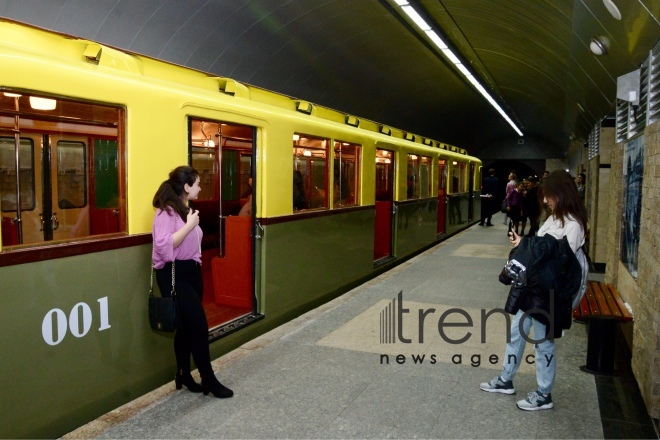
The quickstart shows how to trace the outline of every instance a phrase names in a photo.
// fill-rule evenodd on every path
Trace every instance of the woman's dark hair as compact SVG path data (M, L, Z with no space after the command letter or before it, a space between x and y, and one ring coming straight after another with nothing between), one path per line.
M580 223L585 233L587 229L587 214L585 205L580 199L575 181L568 172L561 170L556 170L543 180L540 187L540 197L551 198L556 200L555 207L553 213L561 222L563 227L565 218L569 215L575 220Z
M165 181L161 184L154 197L152 202L154 207L166 211L168 207L174 210L182 219L185 223L189 209L184 202L181 197L184 191L184 185L193 186L199 174L194 168L187 166L180 166L169 173L169 179Z

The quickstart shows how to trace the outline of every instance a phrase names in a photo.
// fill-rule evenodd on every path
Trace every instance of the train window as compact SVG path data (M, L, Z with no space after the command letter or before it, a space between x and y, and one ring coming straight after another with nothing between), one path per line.
M4 212L9 212L16 211L16 171L15 148L15 138L13 137L0 137L0 209ZM21 138L19 145L19 165L20 173L19 182L20 188L21 210L28 211L35 209L34 161L34 144L31 138L25 139Z
M293 139L293 210L298 211L306 209L319 209L328 208L328 200L327 196L328 180L327 159L329 140L322 138L301 134L294 134Z
M432 159L429 157L421 156L420 161L419 177L420 185L420 194L421 198L425 198L430 197L431 193L431 171Z
M0 186L2 193L2 239L3 251L11 250L15 246L27 245L34 246L126 231L126 197L122 190L124 178L121 171L125 168L122 137L124 116L123 108L65 99L49 99L35 100L33 94L13 94L1 93L0 98ZM20 135L19 157L20 177L16 183L14 132ZM16 184L20 185L20 212L16 211ZM18 218L19 221L6 221L3 217ZM5 215L4 211L12 211L17 214Z
M358 204L359 184L359 175L360 145L338 141L334 141L334 189L333 206L349 206Z
M393 177L393 151L378 149L376 152L376 201L392 201Z
M239 186L239 193L241 194L241 198L246 198L252 193L252 189L250 185L249 180L251 178L252 162L252 154L241 154L240 156L239 171L240 175Z
M444 195L447 187L447 173L446 160L440 159L438 161L439 174L438 179L438 195Z
M467 192L467 181L466 172L467 168L465 163L453 161L453 168L452 166L453 174L453 181L454 185L453 190L454 193L458 193Z
M193 146L191 154L192 156L192 167L196 169L200 175L200 186L201 190L198 197L199 201L218 199L216 187L217 187L217 171L216 160L217 150L213 147Z
M412 199L429 197L431 188L430 169L432 161L430 157L408 154L407 173L407 199Z
M58 141L57 146L57 182L58 208L63 209L81 208L87 205L87 172L85 152L87 146L81 142Z

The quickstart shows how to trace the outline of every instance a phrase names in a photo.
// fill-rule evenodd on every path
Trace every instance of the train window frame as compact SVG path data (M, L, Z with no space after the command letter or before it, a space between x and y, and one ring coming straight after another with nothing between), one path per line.
M360 205L361 173L361 161L362 145L356 143L334 139L333 142L333 179L332 183L333 191L333 208L342 208ZM347 147L354 148L353 157L353 162L354 166L352 172L350 169L345 172L341 169L344 162L342 150ZM351 179L352 181L352 196L349 203L341 203L345 198L341 198L343 184L345 179L341 179L344 174L349 177L347 185L349 193L351 192ZM337 177L339 177L339 183L337 183Z
M36 208L36 200L34 155L34 141L30 138L20 138L19 145L29 147L29 153L30 165L29 169L30 190L28 194L31 201L31 205L26 203L24 207L21 200L21 211L34 211ZM14 202L14 209L4 209L3 206L5 197L3 187L6 179L3 175L5 166L0 163L0 194L0 212L16 212L16 202ZM2 144L3 139L8 139L7 144L11 144L12 154L15 155L15 138L7 136L0 136L0 149L2 148ZM7 166L7 178L11 179L12 169ZM16 196L15 192L6 191L8 195ZM19 169L20 165L21 149L19 146ZM15 168L15 160L12 161L12 168ZM25 182L21 180L21 188L23 188ZM17 171L13 169L13 176ZM15 183L15 176L13 180Z
M427 198L432 197L432 175L433 157L421 155L420 158L419 176L420 186L420 198ZM424 169L426 173L425 181L424 182L423 173Z
M4 94L0 95L0 128L4 132L11 130L32 142L32 168L34 192L34 209L21 209L21 220L10 223L3 220L1 256L21 254L21 261L31 261L43 254L43 259L59 258L67 255L71 246L78 243L90 252L96 252L106 247L104 242L128 236L127 203L126 105L88 100L67 96L52 97L37 91L23 91L10 99ZM63 203L58 189L61 179L58 173L57 147L60 142L83 145L82 164L84 175L78 178L83 194L74 204ZM95 180L92 174L97 169L95 144L97 140L110 140L114 142L113 150L106 159L113 160L110 170L115 203L111 206L99 206L95 204L96 191L107 182ZM56 102L56 111L31 108L31 97L46 97ZM40 142L44 153L37 155L34 145ZM6 261L3 257L0 265L12 264L14 260ZM114 242L106 246L115 249L118 243Z
M433 162L432 157L414 153L407 153L406 174L406 200L412 200L432 197L431 196L432 166ZM424 182L422 178L422 164L425 163L427 172L426 181ZM425 190L423 193L422 189L422 184L424 184Z
M292 135L293 171L292 184L293 188L292 199L292 213L297 213L330 209L328 192L329 186L329 151L332 140L328 137L296 132ZM323 176L321 180L314 175L314 162L316 158L323 159ZM323 206L311 206L316 201L323 201ZM300 170L303 161L305 165L305 172ZM323 187L319 189L318 182L322 182ZM312 187L312 185L317 193L313 193Z
M58 189L57 193L58 197L57 204L59 209L78 209L86 207L88 203L87 197L88 181L88 175L87 152L86 154L87 145L83 142L78 141L58 140L56 145L57 157L57 185ZM62 199L63 193L60 189L66 182L63 180L63 176L67 176L71 168L61 168L62 160L60 153L63 148L73 147L74 146L80 146L82 151L82 204L76 204L67 199ZM66 200L68 203L64 205L63 200Z
M375 201L392 201L394 197L395 177L394 165L395 159L395 151L381 148L376 148L375 169Z

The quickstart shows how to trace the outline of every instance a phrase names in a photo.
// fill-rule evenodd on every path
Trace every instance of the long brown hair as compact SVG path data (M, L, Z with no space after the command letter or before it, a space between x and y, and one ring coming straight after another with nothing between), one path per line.
M585 233L587 229L587 215L586 208L579 196L576 185L574 180L568 172L561 170L552 171L549 176L543 179L540 186L539 197L551 198L556 200L555 206L553 213L557 219L559 218L563 228L565 219L569 215L575 220L580 223Z
M181 197L184 191L184 185L193 186L199 174L195 169L189 166L179 166L169 173L169 179L162 183L156 193L153 199L153 207L166 211L168 207L175 211L185 223L189 209Z

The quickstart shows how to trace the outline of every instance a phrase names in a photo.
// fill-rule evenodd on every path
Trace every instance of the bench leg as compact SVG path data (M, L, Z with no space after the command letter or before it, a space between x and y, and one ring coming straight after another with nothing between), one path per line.
M587 362L585 366L580 367L581 370L588 373L600 375L614 375L614 362L615 348L616 328L617 322L613 319L589 319L587 355Z

